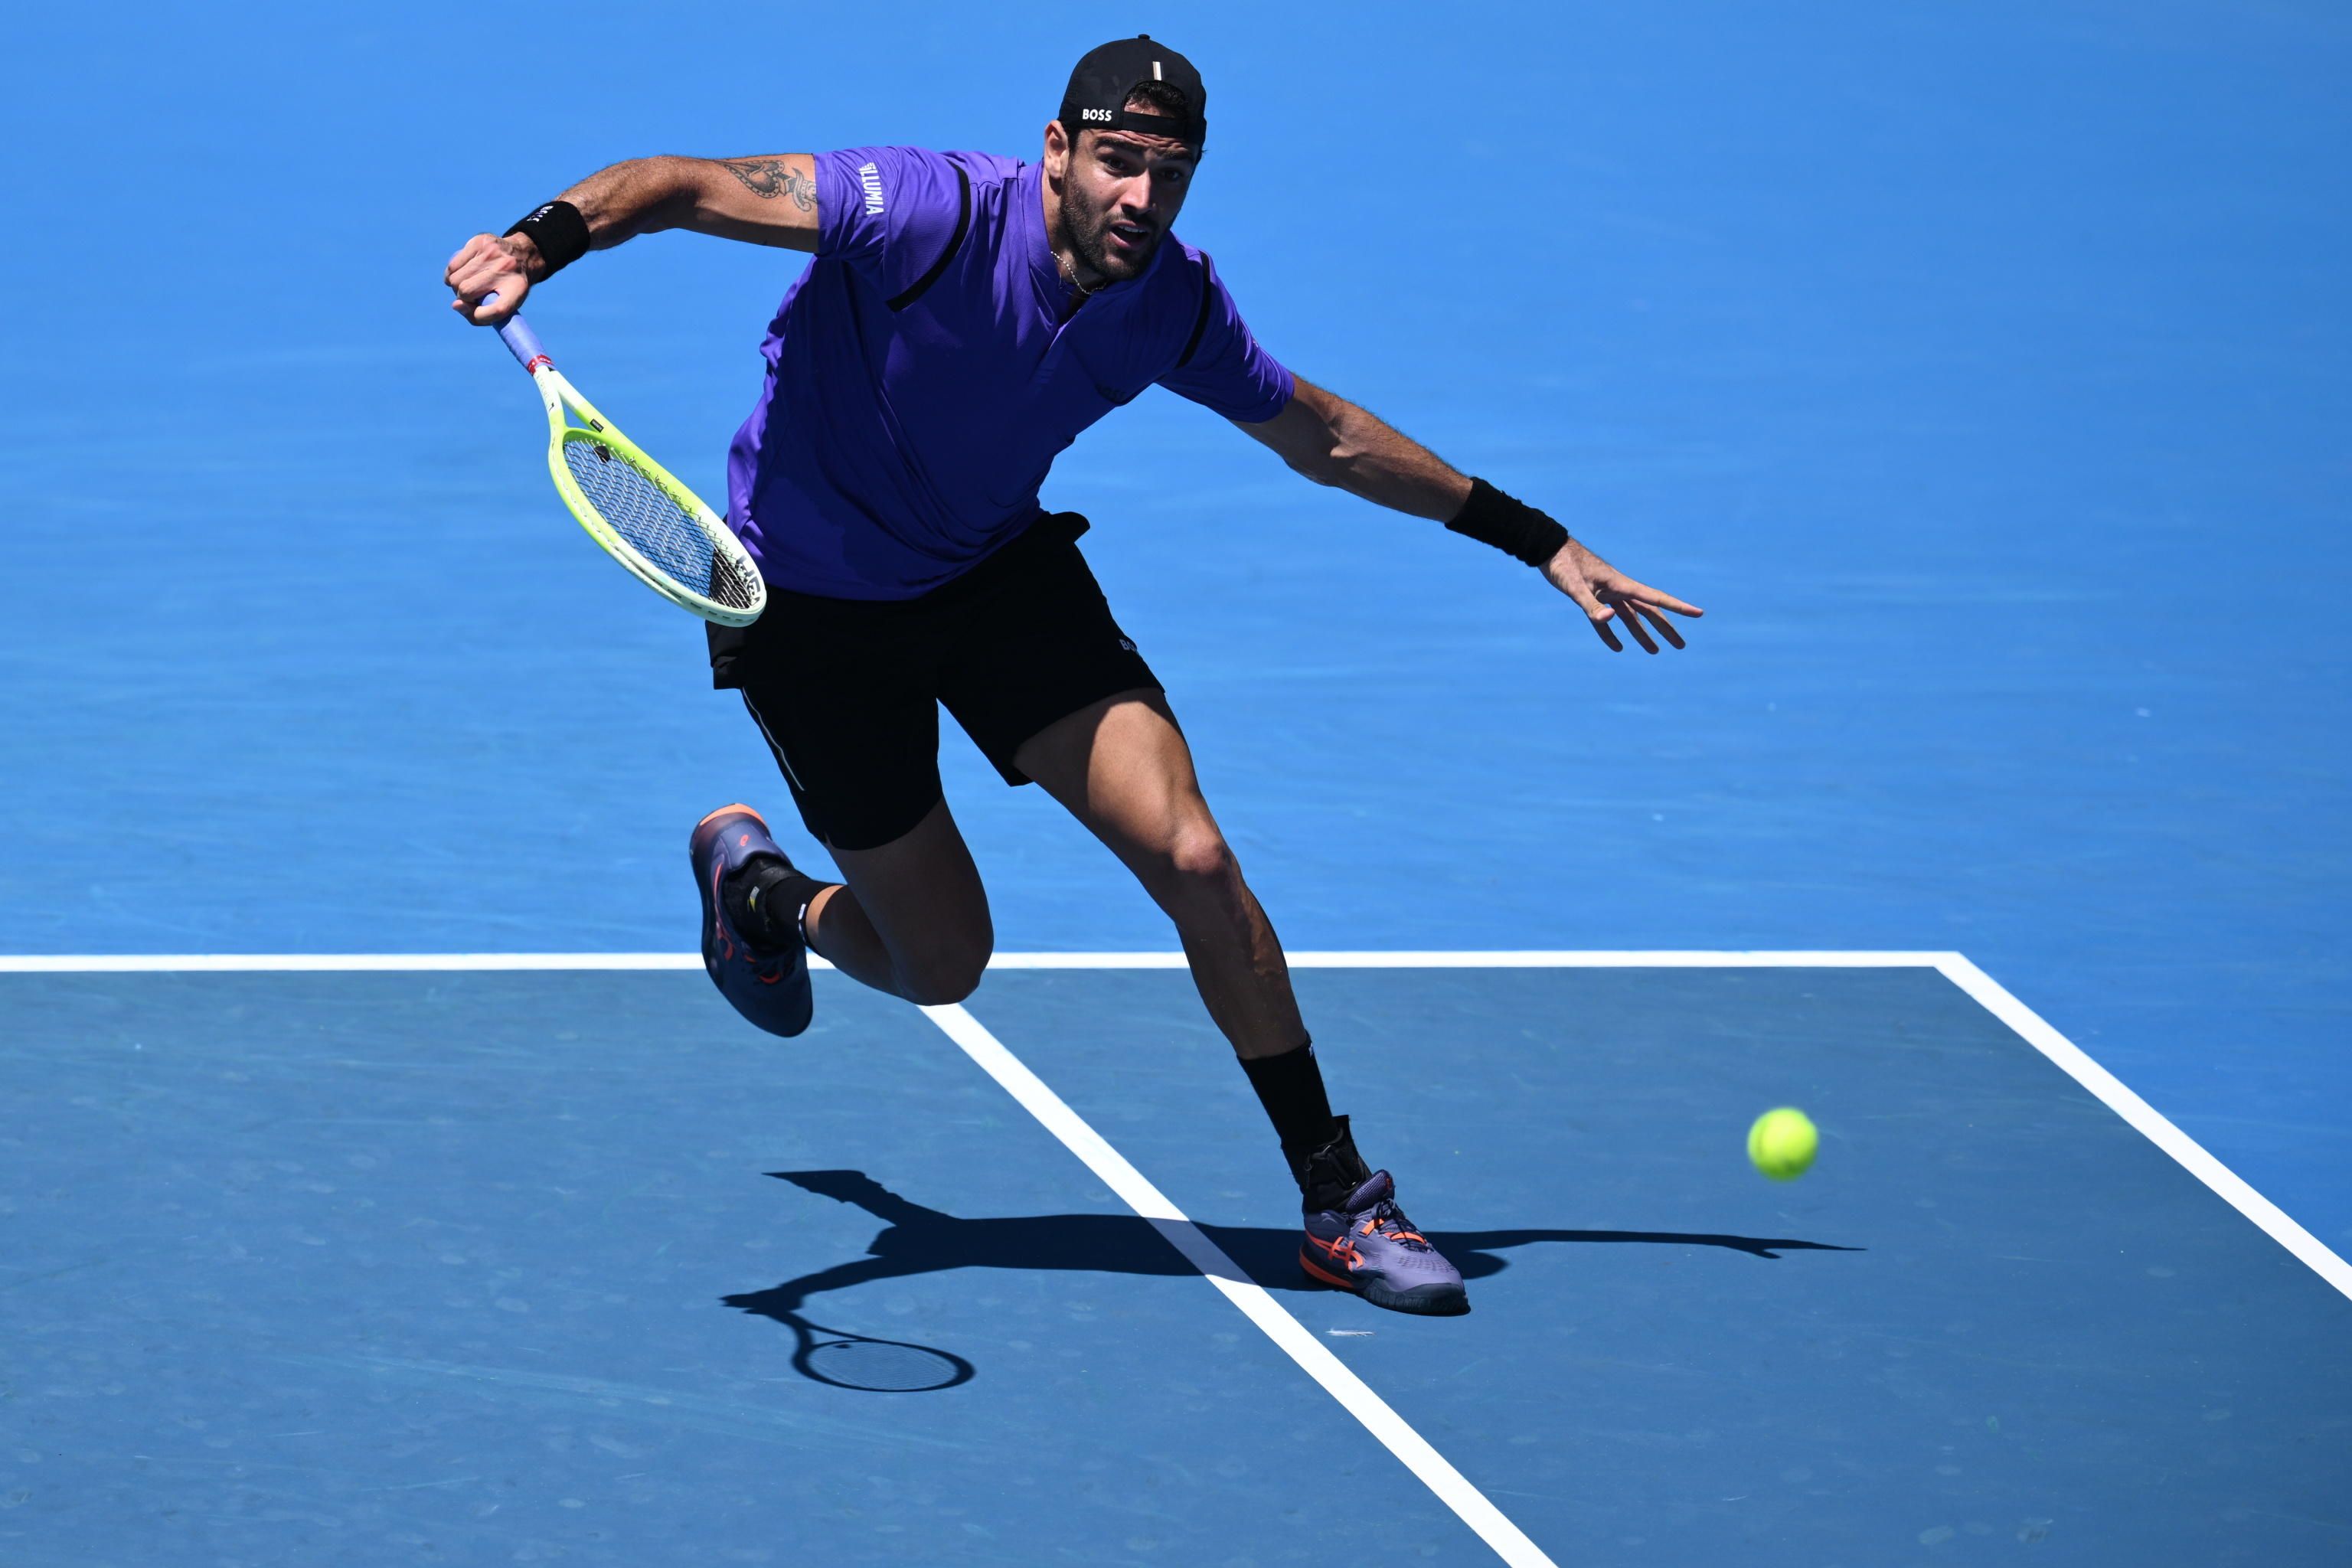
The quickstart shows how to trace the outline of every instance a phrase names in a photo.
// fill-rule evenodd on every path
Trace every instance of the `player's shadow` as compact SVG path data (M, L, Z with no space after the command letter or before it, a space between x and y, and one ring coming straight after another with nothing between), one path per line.
M810 1298L859 1285L970 1267L1187 1277L1200 1272L1150 1221L1131 1215L1065 1214L967 1219L915 1203L887 1189L860 1171L771 1172L806 1191L859 1207L886 1225L863 1256L757 1291L726 1296L726 1304L793 1326ZM1499 1251L1535 1243L1638 1244L1723 1248L1769 1260L1785 1252L1863 1250L1808 1240L1702 1233L1517 1227L1434 1232L1432 1238L1467 1280L1489 1277L1509 1267ZM1278 1291L1319 1291L1298 1268L1298 1229L1205 1225L1197 1226L1235 1266L1232 1278Z

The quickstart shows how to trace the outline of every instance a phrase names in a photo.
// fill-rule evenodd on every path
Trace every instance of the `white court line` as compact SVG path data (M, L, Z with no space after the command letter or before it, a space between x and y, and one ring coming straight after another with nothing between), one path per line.
M465 953L0 955L0 973L273 973L583 971L660 971L700 969L702 961L694 953L643 952L560 953Z
M1763 968L1850 968L1937 967L1959 954L1936 952L1580 950L1447 951L1308 951L1286 953L1288 966L1297 969ZM1044 970L1183 969L1187 962L1181 952L1101 952L998 953L990 961L991 969Z
M0 955L0 973L322 973L693 971L702 964L694 952L616 952L317 953ZM1601 968L1937 968L1967 961L1956 952L1889 951L1303 951L1286 954L1290 967L1307 969L1464 968L1467 969ZM1028 952L994 953L988 968L1002 970L1181 970L1187 964L1178 952ZM831 964L812 956L812 968L829 971Z
M1365 1427L1512 1568L1556 1568L1556 1564L1429 1443L1264 1289L1255 1283L1168 1198L959 1004L922 1009L959 1047L1139 1215L1150 1223L1228 1300Z
M1953 952L1936 966L1948 979L2348 1299L2352 1299L2352 1267L1966 957Z

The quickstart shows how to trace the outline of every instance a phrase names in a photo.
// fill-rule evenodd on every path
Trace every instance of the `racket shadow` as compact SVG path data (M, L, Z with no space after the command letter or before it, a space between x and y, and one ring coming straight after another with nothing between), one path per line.
M997 1268L1192 1279L1199 1272L1150 1223L1134 1215L1068 1214L966 1218L908 1200L858 1170L770 1173L806 1191L858 1207L885 1224L865 1255L760 1290L725 1296L725 1304L793 1327L799 1342L794 1367L814 1380L842 1387L869 1386L851 1380L860 1364L893 1369L889 1392L933 1391L960 1385L974 1375L971 1363L945 1352L824 1331L853 1344L828 1362L821 1350L814 1350L804 1308L811 1299L866 1284L965 1268ZM1675 1246L1721 1248L1768 1260L1793 1252L1864 1250L1822 1242L1712 1233L1517 1227L1433 1233L1433 1238L1467 1280L1490 1277L1509 1268L1503 1250L1536 1244ZM1203 1224L1198 1227L1234 1265L1233 1279L1278 1292L1321 1292L1298 1268L1298 1229ZM892 1346L892 1354L857 1351L856 1343ZM934 1363L896 1354L908 1349L938 1358Z

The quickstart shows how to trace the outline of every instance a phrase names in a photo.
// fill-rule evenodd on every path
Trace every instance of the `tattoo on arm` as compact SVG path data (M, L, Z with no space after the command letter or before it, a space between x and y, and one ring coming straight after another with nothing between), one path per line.
M788 168L780 159L723 161L723 166L755 195L766 200L781 195L789 197L803 213L815 210L815 192L813 178Z

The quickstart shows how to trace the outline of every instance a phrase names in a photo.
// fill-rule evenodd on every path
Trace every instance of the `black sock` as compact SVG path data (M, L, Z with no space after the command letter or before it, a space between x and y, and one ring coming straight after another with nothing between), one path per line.
M1371 1175L1354 1143L1347 1116L1333 1117L1333 1134L1328 1142L1302 1152L1286 1151L1301 1192L1302 1209L1309 1213L1335 1209Z
M1335 1121L1311 1040L1277 1056L1243 1060L1241 1064L1274 1126L1286 1152L1295 1160L1325 1144L1335 1136Z
M721 892L730 920L747 941L759 947L780 948L805 940L800 924L801 913L825 885L773 857L759 855L722 883Z

